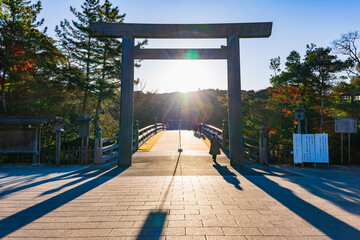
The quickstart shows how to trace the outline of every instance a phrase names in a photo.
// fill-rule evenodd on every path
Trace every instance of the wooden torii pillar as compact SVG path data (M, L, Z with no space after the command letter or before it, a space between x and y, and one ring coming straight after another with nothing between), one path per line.
M134 64L135 59L227 59L228 81L229 113L229 138L230 162L232 166L236 166L243 165L244 157L244 149L242 119L241 94L240 61L240 53L239 38L265 38L271 36L272 22L261 22L259 23L208 24L156 24L104 23L89 23L93 32L93 36L100 37L107 37L122 38L122 65L121 88L120 113L119 142L119 146L118 165L125 167L130 166L132 162L132 141L133 119ZM216 49L141 49L134 46L134 38L227 38L227 46Z

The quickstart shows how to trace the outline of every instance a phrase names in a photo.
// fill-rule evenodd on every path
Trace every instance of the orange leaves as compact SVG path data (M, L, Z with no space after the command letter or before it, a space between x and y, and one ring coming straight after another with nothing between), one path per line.
M298 87L288 86L279 86L275 87L269 88L269 93L270 91L272 101L286 103L292 104L296 104L297 103L300 96L300 90Z
M16 44L8 45L9 44L0 43L1 47L8 52L8 58L12 59L10 68L12 68L12 70L18 71L27 72L29 73L34 67L34 60L32 59L27 58L25 49L20 45Z
M283 108L282 111L284 116L287 117L291 117L293 114L294 113L290 110L286 108Z
M268 136L270 137L276 135L277 132L276 129L272 128L273 129L269 129L268 132Z
M27 60L20 60L18 65L13 66L13 68L14 70L26 72L30 72L31 68L32 70L34 66L33 67L34 61L31 59Z
M269 100L269 107L266 108L270 109L277 110L282 112L284 116L288 117L292 116L293 112L292 111L294 107L298 105L299 100L300 96L300 90L298 87L288 86L276 86L278 87L273 87L268 89L268 90L271 95L270 99Z

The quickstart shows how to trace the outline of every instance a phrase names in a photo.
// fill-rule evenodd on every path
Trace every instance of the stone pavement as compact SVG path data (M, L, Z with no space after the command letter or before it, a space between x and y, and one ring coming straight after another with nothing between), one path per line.
M154 152L135 154L133 166L126 168L119 168L115 165L82 167L42 167L38 168L6 166L0 167L0 239L160 239L164 240L185 239L215 240L220 239L360 239L360 168L332 166L316 168L294 168L290 166L261 166L250 162L240 168L232 168L226 156L220 156L216 165L206 153L206 145L188 132L184 132L184 152L179 156L176 145L171 151L173 155L165 156L157 146L163 138L153 147ZM187 140L198 146L186 151ZM175 137L169 132L167 141Z

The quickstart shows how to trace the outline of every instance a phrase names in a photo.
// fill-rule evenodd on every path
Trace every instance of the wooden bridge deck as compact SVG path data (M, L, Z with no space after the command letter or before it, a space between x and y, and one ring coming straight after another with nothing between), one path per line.
M171 130L167 131L158 139L154 136L151 140L150 138L148 145L154 145L146 151L139 151L134 154L134 158L135 157L166 156L175 156L179 155L178 149L179 147L179 130ZM201 137L193 132L194 131L181 130L181 147L183 150L181 155L188 156L208 156L210 160L212 158L209 154L209 144L207 139ZM225 156L223 152L221 156ZM151 141L156 141L155 143Z

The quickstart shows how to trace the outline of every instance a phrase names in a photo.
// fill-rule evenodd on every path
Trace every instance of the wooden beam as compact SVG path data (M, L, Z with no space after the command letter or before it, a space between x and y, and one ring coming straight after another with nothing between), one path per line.
M228 113L229 123L229 141L230 163L233 166L240 166L244 164L244 142L243 137L242 114L241 84L240 65L240 49L239 40L236 35L232 35L227 38L228 56L227 66L228 72L228 103L229 109Z
M122 64L121 83L120 106L119 138L118 163L118 167L127 167L131 166L132 162L132 150L133 128L133 105L134 83L134 44L134 38L131 36L124 36L122 40Z
M134 59L195 59L193 60L200 59L227 59L227 47L223 46L218 49L145 49L135 48L134 55Z
M271 36L272 22L259 22L257 23L242 23L220 24L144 24L122 23L90 23L90 26L93 32L92 36L99 37L115 37L131 36L135 38L226 38L231 35L236 35L240 38L265 38Z

